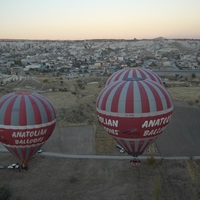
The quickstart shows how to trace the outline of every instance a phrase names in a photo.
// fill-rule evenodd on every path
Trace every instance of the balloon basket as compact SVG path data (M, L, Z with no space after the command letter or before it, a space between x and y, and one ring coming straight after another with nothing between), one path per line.
M28 165L26 164L21 164L19 170L20 171L28 171Z
M138 159L133 159L135 160L130 160L131 167L132 166L136 166L140 165L141 161Z

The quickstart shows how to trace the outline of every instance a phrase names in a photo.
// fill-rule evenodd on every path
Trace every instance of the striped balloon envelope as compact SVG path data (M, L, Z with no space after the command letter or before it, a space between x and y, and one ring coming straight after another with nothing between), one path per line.
M148 69L140 68L134 68L132 69L123 69L118 71L114 73L107 79L106 86L116 81L121 80L125 78L143 78L151 80L156 82L162 85L163 85L161 78L155 73L152 71Z
M56 123L56 114L54 109L52 105L46 98L41 95L35 93L19 92L17 93L11 93L4 96L0 98L0 142L15 156L19 159L22 163L27 165L30 159L41 147L44 143L51 135L55 127Z
M127 153L136 157L142 154L145 150L164 130L170 122L173 110L173 105L171 97L167 90L161 85L153 81L147 79L139 78L126 78L120 81L117 81L105 87L100 93L97 99L96 107L99 121L104 128L116 141L120 145L125 149Z

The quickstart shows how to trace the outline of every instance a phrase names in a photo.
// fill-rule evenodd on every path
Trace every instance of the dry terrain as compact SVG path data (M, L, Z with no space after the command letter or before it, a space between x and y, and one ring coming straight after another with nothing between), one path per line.
M15 83L11 83L1 88L1 95L14 91L20 91L22 90L39 92L50 100L54 106L57 114L57 123L55 131L43 147L43 153L36 155L30 162L28 171L21 171L6 169L0 169L0 188L4 187L10 190L11 200L34 200L81 199L97 199L132 200L136 199L147 200L162 199L171 200L175 199L180 200L200 199L200 161L193 158L192 156L197 156L200 151L200 140L198 136L199 123L198 120L200 116L199 107L199 87L172 87L168 89L175 101L175 107L172 121L169 126L160 137L145 153L150 159L142 160L141 166L131 166L126 154L120 154L112 138L102 129L97 120L95 109L95 105L98 94L104 86L107 77L95 77L91 76L72 80L62 79L59 77L42 77L32 78ZM98 155L121 156L125 159L112 159L84 158L54 157L52 153L61 153L58 155ZM0 152L0 166L4 166L12 163L18 162L9 152ZM173 160L161 159L155 160L149 156L190 156L190 158L183 160Z

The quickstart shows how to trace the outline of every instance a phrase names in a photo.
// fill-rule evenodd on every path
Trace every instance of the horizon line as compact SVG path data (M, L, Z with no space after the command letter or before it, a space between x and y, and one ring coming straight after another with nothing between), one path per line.
M157 40L161 39L166 40L200 40L200 38L169 38L161 37L157 37L155 38L145 38L139 39L135 38L131 39L117 39L107 38L103 39L101 38L97 39L99 38L89 39L17 39L19 38L14 39L4 38L0 38L0 41L6 40L9 41L15 40L32 41L84 41L101 40L113 40L118 41L116 40L131 41L150 40Z

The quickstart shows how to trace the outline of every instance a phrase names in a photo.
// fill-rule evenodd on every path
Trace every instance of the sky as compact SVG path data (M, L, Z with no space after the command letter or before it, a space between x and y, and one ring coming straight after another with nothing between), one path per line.
M153 39L159 37L163 37L169 39L200 39L200 0L0 0L0 39L13 39L50 40L75 40L98 39Z

